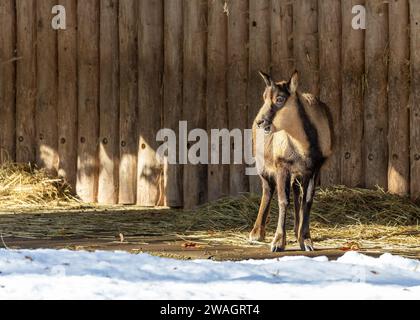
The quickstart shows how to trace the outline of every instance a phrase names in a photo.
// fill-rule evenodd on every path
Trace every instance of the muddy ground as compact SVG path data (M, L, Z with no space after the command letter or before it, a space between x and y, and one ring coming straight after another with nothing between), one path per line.
M58 212L6 212L0 213L0 230L1 236L0 247L11 249L45 249L49 248L58 249L83 250L120 250L132 253L148 253L159 256L181 259L243 260L250 259L264 259L295 255L303 255L311 257L322 256L327 256L331 259L335 259L341 256L350 249L359 251L372 256L378 256L386 252L397 254L408 257L420 259L420 247L415 246L402 250L398 248L382 247L380 241L374 246L367 248L352 245L348 246L343 245L331 246L328 241L316 243L317 251L310 253L305 253L298 251L294 239L290 239L288 250L283 253L270 253L268 242L255 245L249 244L246 239L247 229L236 233L229 230L223 230L219 232L198 230L189 230L184 233L164 226L163 220L171 219L171 212L164 210L146 210L142 208L130 207L91 209L90 210Z

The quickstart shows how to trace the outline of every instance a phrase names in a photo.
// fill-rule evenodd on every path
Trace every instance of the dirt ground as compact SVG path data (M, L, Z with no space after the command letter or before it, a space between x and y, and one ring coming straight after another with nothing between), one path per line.
M162 221L167 221L171 219L172 211L162 210L153 210L135 207L105 207L92 210L57 212L6 212L0 213L0 230L1 236L0 247L12 249L45 249L49 248L58 249L83 250L91 251L96 250L126 251L132 253L149 253L154 255L178 259L203 259L226 260L266 259L294 255L303 255L311 257L322 256L327 256L331 259L336 259L349 250L356 250L372 256L378 256L386 252L397 254L408 257L420 259L420 247L414 246L405 249L382 246L380 242L365 248L361 246L356 242L339 246L331 246L328 239L315 239L317 251L310 253L303 253L298 250L293 236L289 235L288 251L281 253L269 253L269 242L252 245L245 239L249 230L245 230L241 232L224 230L219 233L212 231L205 232L201 230L181 232L162 226Z

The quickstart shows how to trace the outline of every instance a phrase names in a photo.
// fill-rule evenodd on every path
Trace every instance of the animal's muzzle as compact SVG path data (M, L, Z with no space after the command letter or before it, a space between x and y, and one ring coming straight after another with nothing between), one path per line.
M257 121L256 123L259 129L263 129L265 133L265 134L269 134L271 132L271 128L272 124L271 122L264 119Z

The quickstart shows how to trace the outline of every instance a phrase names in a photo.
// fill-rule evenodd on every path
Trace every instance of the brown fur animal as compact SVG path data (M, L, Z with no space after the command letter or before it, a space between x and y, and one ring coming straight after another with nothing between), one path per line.
M263 193L258 216L250 236L250 241L261 241L265 240L267 218L269 214L271 200L277 188L279 207L279 217L278 226L271 247L272 252L284 251L286 245L285 218L289 202L291 188L294 194L295 224L295 234L302 250L309 251L314 250L310 232L310 212L321 167L332 153L333 141L331 117L327 106L311 94L301 94L298 90L298 72L294 73L289 82L274 82L269 75L260 72L266 84L263 97L264 103L253 124L253 147L256 158L263 157L264 161L260 175L262 182ZM264 146L259 152L256 146L256 134L258 129L263 129L265 134Z

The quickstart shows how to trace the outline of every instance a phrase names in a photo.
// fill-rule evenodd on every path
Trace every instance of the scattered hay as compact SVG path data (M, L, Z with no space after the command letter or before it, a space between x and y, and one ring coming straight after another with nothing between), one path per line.
M412 202L407 198L390 194L379 188L375 190L353 189L341 186L318 190L314 203L311 216L311 230L314 241L324 247L343 247L348 243L356 241L362 248L385 248L404 251L419 248L420 242L420 207ZM258 210L260 198L258 196L245 194L237 198L226 198L204 206L186 216L182 213L183 219L177 219L178 228L181 221L188 221L190 225L188 227L185 222L181 224L189 230L200 230L211 229L208 233L200 232L200 237L213 241L235 244L244 243L246 240L255 220ZM271 211L273 216L270 220L267 227L268 237L273 236L277 223L278 202L274 199ZM290 242L295 240L295 234L291 231L294 222L293 213L293 206L291 206L287 218L288 238Z
M219 243L235 245L248 245L247 239L258 212L260 198L255 195L244 194L236 198L228 197L193 210L154 210L131 206L99 206L81 203L72 193L70 187L60 179L51 178L46 171L19 164L7 164L0 167L0 211L35 213L28 215L0 216L0 231L10 237L20 237L29 239L86 238L121 241L121 233L126 241L140 241L152 237L165 237L169 239L181 239L198 243ZM389 194L380 189L375 190L353 189L340 186L318 190L312 212L311 232L317 247L346 247L348 243L355 243L363 249L379 248L403 252L419 250L420 240L420 207L406 198ZM273 200L272 215L267 228L269 242L276 228L278 207L277 201ZM296 242L293 232L293 206L290 206L287 222L289 244Z
M413 203L407 198L389 194L380 189L375 190L353 189L341 186L318 190L311 213L312 220L316 225L339 226L373 224L388 226L409 226L418 225L420 221L420 207ZM260 197L253 195L243 195L237 198L225 198L202 207L195 211L193 215L197 224L204 223L201 219L208 217L211 221L205 223L216 229L228 225L237 230L251 226L255 220L259 205ZM277 201L273 200L271 213L278 213ZM293 223L292 205L287 218L289 224ZM277 222L272 219L271 224L274 227Z
M26 208L35 209L42 209L72 208L83 207L84 205L72 194L70 186L61 179L53 178L43 169L38 169L27 164L19 164L7 163L0 166L0 208L6 208L10 210L18 209L23 210Z
M329 224L354 224L354 222L361 224L377 224L391 226L403 226L418 225L420 221L420 207L414 203L409 198L390 194L379 188L377 190L355 189L339 186L319 191L314 203L313 214L316 220L324 220Z

